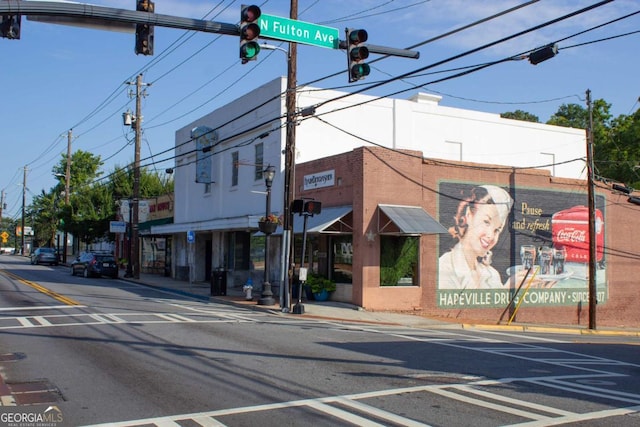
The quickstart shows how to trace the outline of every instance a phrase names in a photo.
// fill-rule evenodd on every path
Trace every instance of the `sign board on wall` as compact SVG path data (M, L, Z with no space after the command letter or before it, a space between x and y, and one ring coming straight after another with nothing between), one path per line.
M303 176L303 190L309 190L326 187L330 187L335 185L335 170L329 170Z
M450 229L450 235L439 236L439 254L436 302L439 308L473 308L506 307L513 295L525 306L564 306L588 303L588 249L589 245L587 196L585 192L563 192L526 188L510 188L480 183L443 182L439 184L438 214L440 222ZM596 208L594 214L596 225L596 272L597 298L599 304L607 303L608 295L606 272L604 198L596 195ZM525 285L516 295L516 291L524 281ZM528 266L532 267L529 275L525 276Z

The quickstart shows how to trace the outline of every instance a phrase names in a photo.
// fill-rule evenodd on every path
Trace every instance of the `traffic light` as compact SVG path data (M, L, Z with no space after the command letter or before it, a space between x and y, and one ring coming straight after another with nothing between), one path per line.
M21 15L0 15L0 36L4 38L13 39L20 39L20 35Z
M629 194L634 190L631 188L627 187L623 185L615 184L612 185L613 190L618 191L624 194Z
M293 213L297 213L301 214L303 212L304 206L304 200L302 199L295 199L291 204L291 212Z
M629 197L628 200L628 202L633 204L640 205L640 197Z
M532 65L536 65L553 57L558 53L558 49L557 44L553 43L555 44L550 44L533 52L529 54L529 60Z
M351 83L362 79L370 74L370 66L363 61L369 57L369 51L367 47L361 44L367 41L368 35L364 29L352 29L346 28L347 48L347 52L349 83Z
M321 212L321 202L312 200L310 201L306 201L304 204L303 212L312 216L316 214L320 214Z
M245 6L247 5L242 5L241 12L241 20L239 29L240 33L240 59L242 60L242 64L246 64L249 61L256 60L260 49L258 41L258 37L260 33L260 28L257 21L261 14L261 11L259 7L255 5Z
M135 52L138 56L140 54L147 55L153 55L154 41L154 26L149 24L136 24L136 33ZM154 13L155 3L149 0L137 0L136 9L138 11Z

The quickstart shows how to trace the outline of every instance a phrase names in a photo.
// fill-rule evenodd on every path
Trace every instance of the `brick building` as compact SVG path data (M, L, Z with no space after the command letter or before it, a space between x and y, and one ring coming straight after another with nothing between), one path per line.
M509 168L493 165L424 159L421 152L362 147L353 151L300 164L296 169L297 197L309 197L323 202L323 214L309 221L310 235L315 240L309 265L322 274L336 279L338 289L333 298L350 302L371 310L423 311L431 315L453 318L476 319L490 322L509 321L518 305L514 319L523 322L572 324L588 324L588 222L586 181L554 177L546 170ZM630 238L640 225L637 206L627 203L626 196L613 193L604 184L596 188L598 325L611 326L640 326L640 313L635 304L638 243ZM447 231L451 226L458 206L470 189L483 185L503 188L512 199L512 205L492 252L491 264L500 275L501 283L493 288L447 289L438 259L451 249L455 241ZM523 282L521 248L530 245L536 247L535 276L529 275ZM541 272L544 249L563 250L564 265ZM311 188L304 180L322 174L334 176L331 185ZM402 259L404 255L392 248L410 248L410 240L417 241L417 251L409 253L409 261ZM397 279L386 274L385 269L402 264L407 265ZM344 258L344 246L351 248L349 264ZM348 275L352 283L340 283ZM404 221L409 216L413 218L413 225Z

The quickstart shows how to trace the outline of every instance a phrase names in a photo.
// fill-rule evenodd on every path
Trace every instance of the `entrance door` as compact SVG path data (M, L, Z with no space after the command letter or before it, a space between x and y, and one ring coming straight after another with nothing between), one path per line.
M205 241L205 281L210 281L211 279L212 265L212 240L210 239Z

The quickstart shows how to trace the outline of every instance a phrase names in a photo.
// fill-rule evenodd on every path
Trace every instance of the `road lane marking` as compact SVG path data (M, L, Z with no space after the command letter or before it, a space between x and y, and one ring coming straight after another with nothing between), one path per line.
M364 413L373 415L377 418L383 419L406 427L424 427L428 425L405 417L403 417L388 411L379 409L367 404L362 403L358 401L347 399L339 399L335 402Z
M0 269L0 273L10 278L33 288L40 292L53 298L67 305L74 306L81 305L80 303L68 297L66 297L42 286L34 282L25 279L17 275L6 270Z
M26 307L22 306L20 307L6 307L0 308L0 312L7 311L5 312L20 311L44 310L56 310L60 309L79 308L87 308L83 305L76 305L72 306L64 305L57 305L55 306L40 306Z

